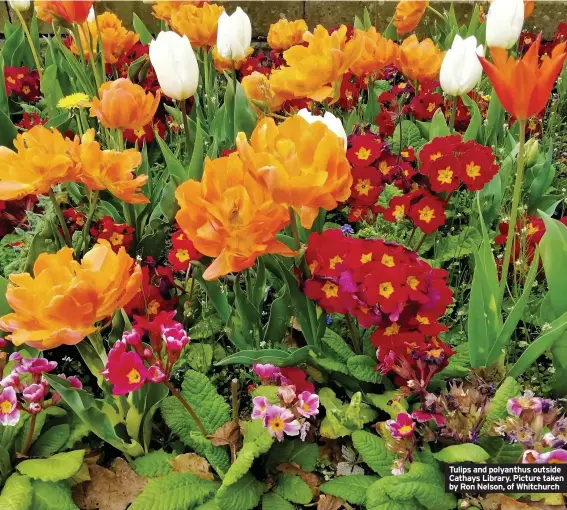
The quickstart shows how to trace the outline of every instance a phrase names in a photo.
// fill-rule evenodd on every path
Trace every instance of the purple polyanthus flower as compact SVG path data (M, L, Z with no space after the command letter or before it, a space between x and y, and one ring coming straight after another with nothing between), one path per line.
M174 354L179 354L189 342L189 339L181 323L174 322L161 327L162 339L164 340L167 352Z
M23 390L23 399L28 402L40 402L46 395L48 389L49 388L42 384L32 384L28 386Z
M414 421L410 415L406 413L399 413L394 420L386 420L386 426L394 439L402 439L407 438L413 436L414 431L416 426Z
M24 358L18 353L14 353L10 355L9 361L15 361L15 370L20 374L30 373L36 375L37 375L49 372L53 370L57 367L57 362L48 360L44 358Z
M541 454L540 459L541 463L547 464L552 463L567 463L567 451L562 449L556 449L550 452Z
M58 378L59 377L68 381L70 388L82 389L83 385L81 381L77 377L73 376L68 376L68 377L64 374L58 374Z
M264 419L264 423L269 432L272 437L276 437L278 441L282 441L285 433L290 436L295 436L299 435L301 427L299 421L294 419L294 415L290 410L277 406L270 406L267 410Z
M0 385L3 387L7 387L9 386L14 388L16 392L20 392L22 388L21 381L19 375L14 371L10 373L10 374L0 381Z
M516 416L520 416L523 411L532 411L537 414L540 414L542 411L542 399L534 396L533 391L529 390L525 390L523 395L519 397L512 398L508 400L507 407L508 413Z
M14 426L19 422L20 412L18 408L17 396L15 390L10 386L4 388L0 395L0 423L5 426Z
M253 399L253 409L251 417L254 419L263 419L265 416L267 411L270 406L269 400L265 397L261 396L258 396Z
M317 415L319 412L319 396L304 390L299 396L298 399L297 412L303 416L307 418Z
M253 367L254 372L264 381L274 381L278 380L281 375L280 369L272 364L254 364Z

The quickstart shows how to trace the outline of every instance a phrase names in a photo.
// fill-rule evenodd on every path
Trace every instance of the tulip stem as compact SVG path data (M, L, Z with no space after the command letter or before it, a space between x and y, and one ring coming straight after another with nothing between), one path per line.
M88 60L94 77L97 89L97 93L101 85L101 82L96 68L94 63L95 57L95 51L93 38L91 36L90 29L85 30L83 25L82 27L81 25L80 30L83 34L88 44L89 48L89 56Z
M85 222L83 229L83 255L87 252L89 242L89 238L90 234L89 232L90 226L97 204L99 196L99 190L92 192L90 203L90 207Z
M446 22L446 19L444 15L442 14L437 10L429 5L427 7L428 11L429 10L438 17L444 22Z
M455 126L456 115L458 102L458 97L453 95L451 105L451 112L449 126L450 132L453 133L455 132L454 126Z
M297 223L297 219L295 211L290 206L289 211L290 221L290 225L294 242L294 248L297 252L300 249L301 245Z
M34 44L30 33L24 18L21 13L18 9L12 9L16 14L26 37L28 41L31 51L38 73L40 80L42 79L42 67Z
M206 437L208 433L206 429L196 413L190 404L186 400L183 396L171 382L166 379L163 383L170 391L173 396L179 400L179 401L185 408L189 413L202 434Z
M525 158L525 135L526 119L518 119L519 127L519 149L517 159L517 168L513 192L512 203L508 227L508 231L503 260L500 287L499 303L501 304L505 293L511 253L515 236L515 227L517 219L518 209L522 191L523 177Z
M72 240L64 217L60 206L54 193L52 189L49 189L49 197L52 203L57 217L61 226L64 238L66 243L68 247L72 247Z
M179 108L181 112L184 130L186 145L186 150L188 157L190 153L190 144L189 125L188 118L186 110L186 99L184 99L179 102Z

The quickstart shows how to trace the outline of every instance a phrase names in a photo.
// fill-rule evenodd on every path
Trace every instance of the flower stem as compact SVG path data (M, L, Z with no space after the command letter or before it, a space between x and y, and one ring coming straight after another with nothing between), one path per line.
M458 103L458 99L457 95L452 97L451 107L451 111L449 127L451 133L454 133L454 129L456 117L457 107Z
M236 423L240 422L239 421L239 394L238 379L232 379L231 384L231 389L232 411L232 421Z
M190 146L189 125L188 118L186 110L186 100L184 99L179 102L179 108L181 112L183 122L185 138L186 142L186 151L189 156Z
M429 5L427 7L428 11L429 10L438 17L444 22L446 22L446 19L444 15L442 14L437 10Z
M64 238L66 243L68 247L72 247L72 242L71 237L60 206L52 189L49 189L49 197L52 203L57 217L61 226L63 233Z
M422 238L421 239L414 250L413 251L417 252L415 253L419 253L419 250L423 244L427 236L427 234L423 234Z
M501 275L499 303L502 303L506 286L512 248L514 241L518 209L521 197L522 188L525 157L525 135L526 119L518 120L519 126L519 150L517 158L517 168L514 187L507 238L505 248Z
M208 433L203 424L192 407L185 399L179 391L175 388L171 382L166 380L164 382L165 386L169 389L172 395L179 400L179 401L185 408L189 413L193 419L195 423L203 435L207 437Z
M297 252L300 249L301 245L297 223L297 216L293 208L289 207L290 225L294 242L294 248Z
M89 56L88 60L96 83L97 91L100 89L101 83L94 61L95 59L95 53L94 42L91 36L90 29L85 30L83 26L81 26L80 29L84 36L88 44L89 48Z
M350 314L346 314L345 316L348 327L353 344L354 350L356 354L362 354L359 336L354 323L352 319Z
M38 73L40 80L42 79L42 67L34 44L30 33L24 18L21 13L18 9L13 9L20 22L22 28L28 41L31 51Z
M95 211L99 196L99 190L92 192L89 211L83 228L83 255L87 252L88 247L89 231L91 222Z
M37 413L31 415L31 417L27 434L23 448L21 454L22 456L26 456L31 446L33 439L34 432L37 418Z

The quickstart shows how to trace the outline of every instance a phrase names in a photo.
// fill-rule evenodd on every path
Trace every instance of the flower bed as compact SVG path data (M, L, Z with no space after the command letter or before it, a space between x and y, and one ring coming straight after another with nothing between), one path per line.
M566 462L567 327L565 178L567 137L562 126L567 109L567 24L560 23L553 41L521 30L535 7L530 0L494 0L487 12L473 3L467 25L459 26L452 9L440 12L426 1L401 0L391 24L380 34L365 9L347 26L310 28L304 20L274 20L267 36L268 49L253 49L251 20L240 7L230 14L213 2L154 2L152 9L163 30L153 36L134 11L133 29L92 1L35 1L31 23L23 20L31 2L10 0L10 10L21 24L7 24L0 59L4 89L0 88L0 386L0 509L171 510L274 510L316 506L323 509L565 508L563 495L445 489L445 464L549 464ZM434 17L422 38L414 33L426 11ZM38 37L38 20L53 24L53 36Z

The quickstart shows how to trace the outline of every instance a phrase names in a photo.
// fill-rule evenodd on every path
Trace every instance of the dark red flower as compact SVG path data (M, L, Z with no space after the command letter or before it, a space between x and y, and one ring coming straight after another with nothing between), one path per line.
M411 100L410 105L410 109L416 119L424 121L432 119L437 109L443 106L444 100L442 95L435 93L420 93Z
M101 239L108 240L114 252L118 252L121 247L124 247L128 252L130 249L134 239L134 228L127 224L118 224L109 216L105 216L92 225L90 229L90 234L94 237L95 242Z
M38 114L34 113L30 114L25 112L21 121L16 124L16 126L25 130L29 130L33 127L37 125L43 125L47 123L48 119L42 119Z
M459 161L456 157L449 153L433 161L428 164L423 166L422 170L428 177L431 190L437 192L453 192L461 183L461 165Z
M356 135L350 138L350 146L347 151L347 158L352 166L367 167L373 164L382 153L383 149L383 144L380 138L372 134L367 134L363 135Z
M392 136L395 130L396 120L395 122L396 116L395 112L388 110L382 109L376 117L375 122L378 126L380 135L384 137L388 137Z
M445 212L445 205L443 201L433 196L427 196L422 198L414 205L410 209L409 215L416 226L420 228L426 235L434 232L445 223L446 219Z
M312 393L316 392L313 384L307 380L307 374L302 370L298 368L294 367L280 367L280 373L282 377L282 383L287 385L291 385L295 386L297 395L298 394L305 391Z
M383 188L380 174L375 167L353 167L352 172L353 182L351 188L351 195L349 199L349 203L355 206L369 206L375 204Z
M499 168L495 161L495 156L490 148L476 144L476 147L467 151L460 155L459 160L461 167L461 179L470 191L480 191L498 172Z

